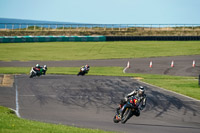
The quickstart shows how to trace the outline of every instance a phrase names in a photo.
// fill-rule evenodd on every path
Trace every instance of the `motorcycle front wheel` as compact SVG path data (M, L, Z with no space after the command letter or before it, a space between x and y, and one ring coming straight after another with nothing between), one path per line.
M121 123L123 124L127 123L126 122L130 117L132 112L131 109L127 108L126 108L122 116L122 118Z
M35 74L32 72L29 77L29 78L33 78Z

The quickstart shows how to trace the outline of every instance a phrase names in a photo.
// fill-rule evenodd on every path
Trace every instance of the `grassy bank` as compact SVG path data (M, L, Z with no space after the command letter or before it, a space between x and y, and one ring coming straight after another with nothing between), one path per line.
M139 77L143 78L142 81L158 86L163 88L177 92L200 100L200 88L198 85L198 79L194 77L171 76L167 75L159 75L145 74L125 73L125 74L122 72L123 68L121 67L92 67L88 75L97 75L116 76L122 76ZM50 67L49 66L47 74L77 74L79 70L79 67ZM30 70L30 68L26 67L0 67L0 73L17 74L28 74Z
M156 57L161 56L166 56L189 55L195 55L200 54L200 41L189 41L185 42L181 41L129 41L125 42L55 42L33 43L0 43L0 61L8 61L17 60L21 61L38 60L79 60L100 59L126 58Z
M3 133L89 133L87 132L94 133L109 133L101 130L93 129L79 128L70 126L60 125L62 124L55 125L57 124L51 124L39 122L22 119L17 117L13 111L7 108L3 107L0 106L0 132Z

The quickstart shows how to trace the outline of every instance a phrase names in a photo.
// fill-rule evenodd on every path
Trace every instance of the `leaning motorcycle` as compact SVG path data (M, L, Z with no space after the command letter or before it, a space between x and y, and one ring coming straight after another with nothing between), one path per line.
M89 70L86 70L86 69L82 67L77 75L77 76L82 75L83 76L88 73Z
M44 66L39 69L41 70L36 71L38 70L36 70L32 67L31 71L30 72L30 76L28 77L32 78L38 76L45 75L47 70L47 66L45 64Z
M129 118L130 119L134 114L136 114L138 110L139 112L139 102L137 98L136 97L133 97L129 98L126 104L120 109L121 113L121 119L118 118L119 114L117 112L113 119L114 123L117 123L121 121L122 124L125 124Z

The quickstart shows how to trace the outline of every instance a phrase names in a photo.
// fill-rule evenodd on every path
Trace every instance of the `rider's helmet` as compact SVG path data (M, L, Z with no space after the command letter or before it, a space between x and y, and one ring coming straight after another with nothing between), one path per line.
M86 68L88 68L88 65L85 65Z
M139 86L138 91L139 96L142 96L145 92L145 90L143 86Z
M45 66L43 68L47 69L47 65L43 65Z
M40 68L40 65L38 64L36 64L36 68Z

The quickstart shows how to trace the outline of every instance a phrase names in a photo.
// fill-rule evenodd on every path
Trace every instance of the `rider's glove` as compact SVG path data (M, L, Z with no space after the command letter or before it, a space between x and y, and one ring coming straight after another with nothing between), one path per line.
M127 103L128 99L126 96L124 99Z

